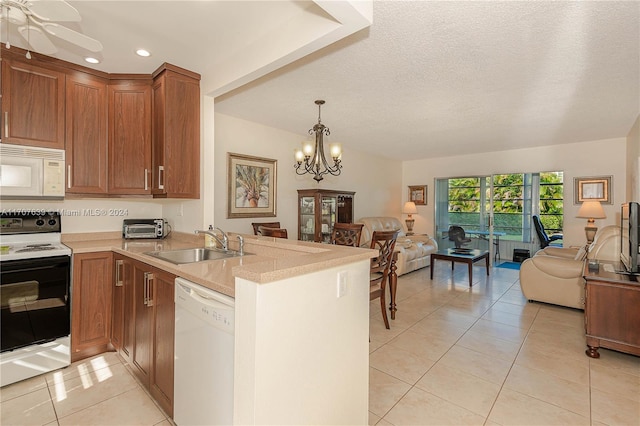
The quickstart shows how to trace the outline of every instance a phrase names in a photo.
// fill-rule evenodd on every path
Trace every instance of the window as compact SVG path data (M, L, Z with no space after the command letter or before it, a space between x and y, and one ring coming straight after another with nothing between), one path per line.
M545 173L540 173L539 217L546 231L554 233L555 232L561 233L563 228L563 172L547 172Z
M441 235L452 224L459 225L469 231L489 231L489 217L493 214L494 232L504 233L501 239L526 242L532 242L533 236L531 217L538 214L545 228L552 232L561 232L563 224L563 172L545 172L541 173L524 173L498 174L490 176L465 177L436 180L436 234Z

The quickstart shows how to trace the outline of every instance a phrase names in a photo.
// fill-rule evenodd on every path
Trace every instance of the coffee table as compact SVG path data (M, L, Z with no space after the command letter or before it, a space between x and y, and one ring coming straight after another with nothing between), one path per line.
M431 254L430 261L430 270L431 279L433 279L434 267L436 259L450 261L452 270L454 269L454 262L465 263L468 265L469 282L469 286L472 287L472 264L485 258L487 277L489 274L489 252L476 249L461 249L449 248L447 249L443 249Z

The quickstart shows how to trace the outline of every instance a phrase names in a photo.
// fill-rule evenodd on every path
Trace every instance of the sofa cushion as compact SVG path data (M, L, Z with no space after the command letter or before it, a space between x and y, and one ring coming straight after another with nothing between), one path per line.
M371 238L374 231L385 231L400 230L400 232L397 241L400 241L405 235L404 229L400 220L394 217L366 217L360 219L357 223L364 223L361 240L361 246L370 247Z
M364 224L361 241L361 247L370 247L371 234L375 231L402 230L401 231L396 241L397 261L397 274L400 275L430 265L430 253L437 251L437 244L435 240L428 235L424 234L407 236L404 232L402 223L399 219L392 217L365 217L356 222Z

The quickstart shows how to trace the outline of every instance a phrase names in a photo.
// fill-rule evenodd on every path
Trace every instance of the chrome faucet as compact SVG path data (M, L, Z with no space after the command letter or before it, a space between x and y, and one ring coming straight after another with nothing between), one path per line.
M239 242L239 247L238 254L241 256L245 255L244 254L244 238L240 235L238 235L236 236Z
M212 237L222 246L223 250L228 250L228 244L229 240L227 234L219 228L217 227L214 229L211 225L208 230L196 230L194 234L206 234ZM217 236L216 231L222 234L222 240Z

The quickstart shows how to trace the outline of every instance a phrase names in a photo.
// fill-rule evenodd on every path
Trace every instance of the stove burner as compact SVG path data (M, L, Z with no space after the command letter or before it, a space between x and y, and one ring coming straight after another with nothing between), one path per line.
M48 245L44 244L46 245L39 245L27 246L27 248L16 250L16 253L27 252L43 251L56 249L56 247L54 246Z

